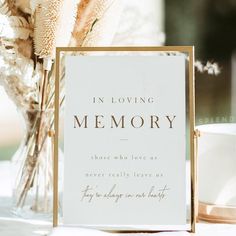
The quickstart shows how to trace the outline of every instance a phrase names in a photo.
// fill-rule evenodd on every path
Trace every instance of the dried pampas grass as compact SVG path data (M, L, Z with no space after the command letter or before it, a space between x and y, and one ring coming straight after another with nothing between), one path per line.
M0 59L0 81L3 85L10 98L14 101L18 108L22 108L27 109L31 107L31 104L37 104L38 100L37 91L37 84L39 80L42 75L42 67L38 62L35 68L33 61L19 53L16 46L9 43L6 45L8 46L0 45L0 52L1 50Z
M106 46L111 44L114 35L116 31L121 13L122 7L123 5L121 0L82 0L79 5L77 13L76 21L75 26L73 31L70 46Z
M4 0L0 0L0 14L2 14L6 16L10 16L11 14L11 12L6 1Z
M29 39L25 40L18 39L15 41L18 49L18 52L24 56L24 57L29 58L33 57L33 42L32 38L27 38Z
M30 36L32 33L32 28L29 22L22 16L18 14L17 15L17 11L15 7L10 8L13 2L4 0L0 0L0 36L2 39L13 40L20 39L27 40Z
M0 37L4 38L13 39L24 39L24 40L28 39L32 31L29 24L25 18L20 16L9 16L1 14L0 15Z
M25 13L30 14L32 13L30 3L32 1L28 0L18 0L16 1L15 2L15 6L21 10L21 11Z

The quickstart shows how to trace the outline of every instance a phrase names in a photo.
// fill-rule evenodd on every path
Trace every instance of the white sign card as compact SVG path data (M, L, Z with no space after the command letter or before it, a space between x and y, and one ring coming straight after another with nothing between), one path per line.
M173 225L186 225L186 147L190 143L186 141L186 88L185 59L184 55L172 56L149 55L89 56L66 56L65 66L66 70L66 90L64 132L64 158L63 221L64 225L92 226L111 229L118 228L126 230L135 227L161 229L166 226Z

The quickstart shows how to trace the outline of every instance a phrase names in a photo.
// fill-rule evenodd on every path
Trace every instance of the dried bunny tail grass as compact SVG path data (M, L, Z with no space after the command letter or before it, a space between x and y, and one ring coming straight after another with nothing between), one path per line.
M35 16L34 44L35 48L35 54L42 58L48 57L52 59L55 57L55 48L59 46L68 46L69 41L71 37L71 33L73 29L74 25L77 8L77 0L42 0L40 4L36 7Z
M101 46L110 45L118 25L120 15L122 7L123 6L122 1L114 0L82 0L79 5L77 15L75 26L72 35L71 46Z
M1 14L0 15L0 37L6 38L9 39L24 39L24 40L28 39L32 31L29 24L25 18L20 16L9 16Z

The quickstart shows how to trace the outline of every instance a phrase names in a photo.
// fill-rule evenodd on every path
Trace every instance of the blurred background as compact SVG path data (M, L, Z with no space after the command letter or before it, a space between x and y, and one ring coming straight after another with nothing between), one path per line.
M236 0L183 0L179 1L167 0L148 0L142 1L130 0L124 2L124 6L118 29L113 41L113 45L173 45L195 45L196 58L204 64L208 61L217 63L220 68L221 72L218 76L196 72L196 125L210 123L221 123L236 122ZM8 97L0 85L0 160L10 160L12 156L17 149L24 134L24 127L23 120L18 113L17 109Z

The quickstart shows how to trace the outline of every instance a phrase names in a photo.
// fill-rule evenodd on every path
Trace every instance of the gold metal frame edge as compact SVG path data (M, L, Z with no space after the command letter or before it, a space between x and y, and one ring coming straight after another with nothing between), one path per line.
M195 91L194 62L194 46L133 46L134 47L126 46L121 46L117 47L56 47L56 59L55 63L56 65L55 88L55 99L54 104L55 108L54 117L54 127L55 131L54 146L53 169L53 227L58 227L58 208L59 204L58 187L58 163L59 131L59 93L60 95L59 87L60 83L59 79L60 71L60 58L61 52L71 52L88 51L92 52L107 51L128 51L136 52L146 51L153 52L160 51L173 52L177 51L179 52L188 53L189 57L188 67L189 73L189 92L188 96L189 100L189 108L190 142L190 152L191 186L191 228L190 232L194 234L196 229L197 207L197 190L196 192L197 184L197 164L195 152L195 146L194 142L195 136ZM137 232L144 232L142 231L134 231Z

